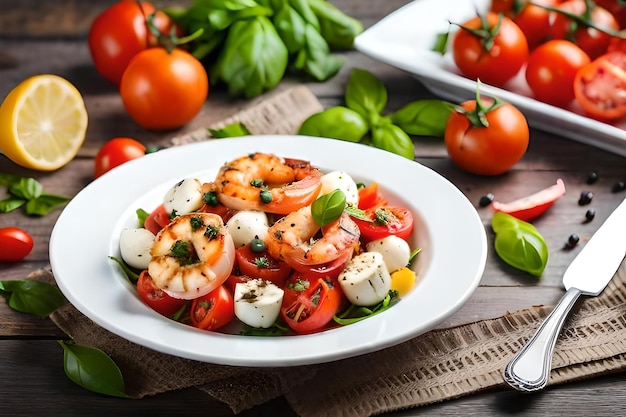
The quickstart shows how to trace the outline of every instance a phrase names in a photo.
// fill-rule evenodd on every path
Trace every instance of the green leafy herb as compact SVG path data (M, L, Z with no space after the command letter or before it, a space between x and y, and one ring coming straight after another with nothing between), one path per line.
M414 145L412 139L399 127L391 123L381 123L381 124L372 128L371 142L377 148L386 150L404 157L413 160L415 156Z
M198 229L199 228L204 226L204 221L199 217L191 217L190 222L191 227L194 231Z
M352 72L347 85L345 95L346 106L358 113L372 124L374 115L378 116L386 107L388 98L385 86L372 74L366 70L355 68Z
M223 138L236 137L247 136L251 134L245 125L240 122L235 122L230 124L219 129L207 129L212 136L216 138Z
M145 222L148 217L149 217L150 213L149 213L143 209L140 208L136 210L136 213L138 221L139 227L144 227Z
M90 391L106 395L125 398L130 398L125 392L125 386L123 377L119 368L109 356L99 349L78 345L71 341L58 341L64 351L64 369L67 376L74 382L80 386Z
M204 236L211 240L215 239L219 234L220 230L218 226L212 225L208 225L204 233Z
M0 281L0 294L7 300L9 307L17 311L36 315L44 318L67 302L63 295L56 286L42 282L28 279L23 280L12 280Z
M435 99L423 99L409 103L390 115L390 120L408 134L422 136L443 137L445 129L449 116L454 110L454 106L447 102Z
M25 205L25 213L30 216L44 216L54 209L67 202L70 198L43 192L43 187L38 181L33 178L29 178L8 174L0 174L0 184L7 187L7 195L4 199L0 200L0 212L10 212L19 208Z
M381 302L373 306L368 307L351 304L348 308L338 315L333 316L333 320L340 325L348 325L378 314L388 309L399 301L398 292L394 290L390 290L389 292Z
M360 114L353 110L343 106L334 106L314 114L307 118L302 124L299 129L298 134L302 135L331 138L343 140L351 142L360 142L368 132L369 126L366 120Z
M278 323L274 323L273 325L267 328L255 328L250 326L244 325L240 332L241 335L250 336L282 336L292 331L286 326L282 324Z
M217 206L219 203L217 192L213 191L210 191L203 194L203 199L205 203L211 206Z
M337 189L329 193L323 195L314 201L311 206L311 213L316 223L321 227L325 226L339 218L343 212L346 206L346 196L341 190Z
M190 265L196 263L198 260L197 256L188 241L177 240L170 249L171 256L177 259L180 265Z
M373 222L366 214L364 210L360 209L353 205L350 204L346 205L345 211L351 216L360 220L362 220L368 222Z
M117 263L121 268L124 275L132 284L136 284L138 280L139 276L139 275L122 260L112 256L109 256L109 258Z
M255 265L259 268L268 268L270 265L268 258L266 256L262 256L262 257L255 258Z
M508 264L516 268L535 276L540 276L547 265L549 254L547 245L544 239L537 229L531 224L516 218L508 214L497 212L492 219L492 227L496 235L494 243L496 252L501 259Z

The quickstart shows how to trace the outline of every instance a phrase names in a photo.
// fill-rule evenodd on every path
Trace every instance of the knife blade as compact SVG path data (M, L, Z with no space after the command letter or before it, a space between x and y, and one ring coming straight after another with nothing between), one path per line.
M613 277L626 256L626 199L624 199L599 228L568 267L563 277L563 282L566 292L550 314L518 353L512 358L503 371L504 380L512 387L521 391L535 391L544 388L548 381L553 351L559 334L567 315L581 294L589 296L596 296L600 294Z

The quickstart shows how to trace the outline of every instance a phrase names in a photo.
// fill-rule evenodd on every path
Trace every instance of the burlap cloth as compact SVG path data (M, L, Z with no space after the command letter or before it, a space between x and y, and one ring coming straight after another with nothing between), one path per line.
M326 364L280 368L245 368L203 363L171 356L134 344L99 327L69 304L50 315L55 324L79 344L99 348L109 354L122 370L129 395L138 398L187 387L196 387L228 405L236 413L283 395L297 414L305 417L328 416L369 416L456 398L481 391L506 387L500 372L553 307L535 307L511 313L496 319L482 321L447 329L434 330L401 344L377 352ZM599 297L583 297L566 322L563 332L556 346L549 384L557 384L623 370L626 365L626 263L623 263L610 284ZM253 134L274 133L293 133L303 119L322 108L308 88L296 87L259 102L221 123L225 125L239 119ZM210 138L205 130L172 140L175 145ZM53 281L52 273L48 268L32 273L31 278Z

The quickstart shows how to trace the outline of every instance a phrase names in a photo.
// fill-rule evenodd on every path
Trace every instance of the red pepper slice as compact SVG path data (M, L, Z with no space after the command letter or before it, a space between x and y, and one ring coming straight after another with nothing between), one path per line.
M524 221L530 221L540 216L562 196L567 192L563 180L558 178L556 184L546 188L533 194L513 201L508 203L503 203L496 201L492 201L492 207L495 212L501 212L506 213Z

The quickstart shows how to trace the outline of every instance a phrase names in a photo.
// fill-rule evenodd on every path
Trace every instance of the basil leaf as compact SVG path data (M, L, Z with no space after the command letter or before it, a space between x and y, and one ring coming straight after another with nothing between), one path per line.
M386 150L414 161L415 155L414 145L411 138L399 127L393 124L386 122L372 128L371 142L377 148Z
M390 115L391 121L402 129L407 133L412 135L438 137L443 138L447 122L451 113L454 111L454 106L450 103L435 99L423 99L409 103Z
M547 264L549 256L548 248L544 239L537 229L529 223L525 222L505 213L497 212L492 219L492 228L496 234L494 244L496 253L503 261L517 269L527 272L532 275L537 276L541 275Z
M10 183L8 189L9 193L19 198L23 198L28 200L36 198L40 196L43 190L43 186L37 181L33 178L20 178L17 182Z
M8 302L9 307L17 311L36 315L44 318L67 302L61 292L56 286L42 282L28 279L24 280L14 280L0 281L0 293Z
M234 122L220 129L207 129L212 136L216 138L220 138L237 137L246 136L251 134L245 125L240 122Z
M353 142L360 142L370 128L364 118L358 113L344 106L335 106L314 114L307 118L301 125L298 131L298 135L303 135L332 138Z
M128 281L133 284L136 284L138 280L139 276L139 275L122 260L112 256L109 256L109 260L110 259L114 261L119 265L122 270L122 272Z
M70 200L65 197L51 194L43 193L38 197L30 200L26 205L26 214L33 216L43 216L47 214L54 209Z
M311 26L319 33L320 28L319 23L317 16L313 12L309 4L309 0L286 0L291 6L303 19L307 24Z
M6 186L10 186L12 184L19 182L20 178L19 176L5 173L0 173L0 185Z
M136 213L138 221L139 227L144 227L145 223L145 220L149 217L150 213L140 208L136 210Z
M9 195L4 199L0 201L0 212L5 213L10 212L22 206L28 201L23 199L14 197Z
M445 32L437 35L435 43L433 46L432 51L440 53L441 55L445 55L447 51L448 39L450 34L449 32Z
M337 189L318 198L311 204L311 211L313 218L318 225L322 227L338 219L346 206L346 196L341 190Z
M360 209L357 207L350 204L346 206L345 211L351 216L360 220L372 223L375 222L367 216L364 210Z
M369 121L373 115L379 115L384 109L387 103L387 91L383 84L374 75L367 71L362 69L354 68L348 81L345 94L345 100L347 107L355 111Z
M355 37L363 31L363 25L357 20L348 16L332 4L324 0L308 0L311 9L317 17L320 25L320 32L328 44L331 49L352 49Z
M305 43L304 48L300 50L295 59L293 64L293 68L303 71L318 81L324 81L330 78L336 74L344 64L344 58L331 55L329 46L319 32L308 23L305 28Z
M338 315L333 315L333 320L340 325L349 325L367 318L381 313L387 310L399 301L398 292L394 290L390 290L383 300L379 303L373 306L368 307L358 306L351 304L345 311Z
M272 20L277 32L287 48L289 53L293 54L301 50L305 44L305 39L306 23L301 15L285 1L272 18Z
M120 370L113 360L109 356L99 349L78 345L71 341L58 341L64 351L64 369L67 376L74 382L80 386L90 391L106 395L125 398L130 398L125 392L125 384Z

